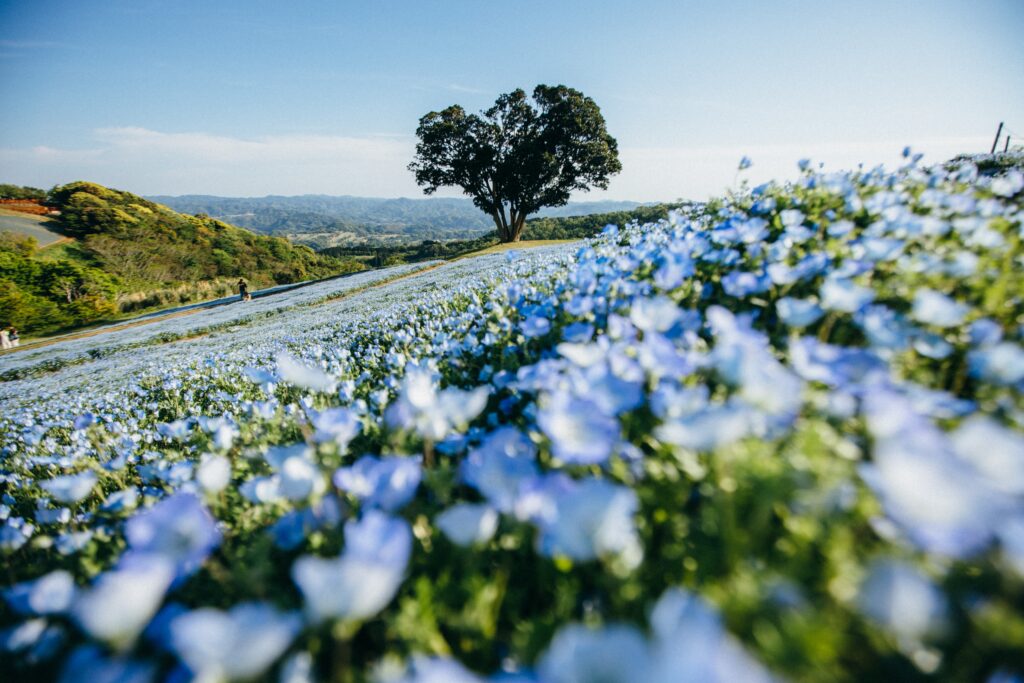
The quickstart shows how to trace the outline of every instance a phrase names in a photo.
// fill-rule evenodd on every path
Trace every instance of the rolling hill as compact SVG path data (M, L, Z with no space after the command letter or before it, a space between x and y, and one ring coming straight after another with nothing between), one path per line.
M255 287L290 283L360 270L366 267L354 260L321 255L304 246L293 245L284 238L261 235L212 218L185 215L141 197L88 182L76 182L51 189L46 203L60 212L59 219L36 223L29 215L4 216L14 229L0 233L0 325L14 325L28 332L41 332L73 327L144 309L218 297L234 292L235 282L242 277ZM71 239L44 251L38 250L38 236L48 240L55 234Z

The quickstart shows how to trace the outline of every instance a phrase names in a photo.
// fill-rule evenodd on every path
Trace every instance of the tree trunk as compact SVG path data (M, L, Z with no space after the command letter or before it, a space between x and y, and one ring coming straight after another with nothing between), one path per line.
M499 213L495 210L492 214L492 218L495 224L499 239L499 241L503 243L507 241L506 238L506 231Z
M524 230L526 215L522 214L516 215L510 228L510 237L509 242L516 242L520 241L522 231Z

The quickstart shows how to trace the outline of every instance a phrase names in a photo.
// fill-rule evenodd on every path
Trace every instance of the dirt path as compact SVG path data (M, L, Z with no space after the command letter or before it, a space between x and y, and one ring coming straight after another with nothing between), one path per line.
M65 334L31 340L14 349L0 351L0 356L26 350L37 349L67 341L92 337L100 334L148 325L156 322L190 315L237 301L237 297L232 296L161 312L151 313L118 323L114 323ZM535 240L491 247L396 276L382 279L364 286L345 291L334 296L319 300L314 304L297 304L300 305L316 305L348 297L381 286L429 272L444 265L464 259L523 248L524 249L573 242L579 240ZM312 285L356 274L350 273L322 279L264 289L253 293L254 298L268 297ZM184 338L189 339L205 336L209 333L203 333ZM245 320L238 323L245 324Z

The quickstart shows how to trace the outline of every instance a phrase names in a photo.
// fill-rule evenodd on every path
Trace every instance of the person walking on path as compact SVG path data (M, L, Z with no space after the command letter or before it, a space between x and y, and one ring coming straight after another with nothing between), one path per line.
M0 330L0 349L6 350L12 348L12 345L10 341L8 332L6 328Z
M245 301L251 301L251 296L248 290L248 286L244 279L239 279L238 284L239 292L240 296L240 300Z
M20 338L17 329L11 326L8 332L8 340L11 347L18 347L20 342Z

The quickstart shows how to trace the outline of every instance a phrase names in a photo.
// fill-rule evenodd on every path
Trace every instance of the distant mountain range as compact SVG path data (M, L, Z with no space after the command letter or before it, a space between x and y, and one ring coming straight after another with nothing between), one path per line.
M445 240L477 237L494 229L491 219L473 205L469 198L404 198L390 199L326 195L272 196L253 198L236 198L201 195L153 196L147 198L182 213L201 214L270 235L284 236L294 241L319 248L342 245L407 243L425 240ZM543 209L537 217L562 217L631 210L642 204L629 201L594 201L590 202L572 202L565 206Z

